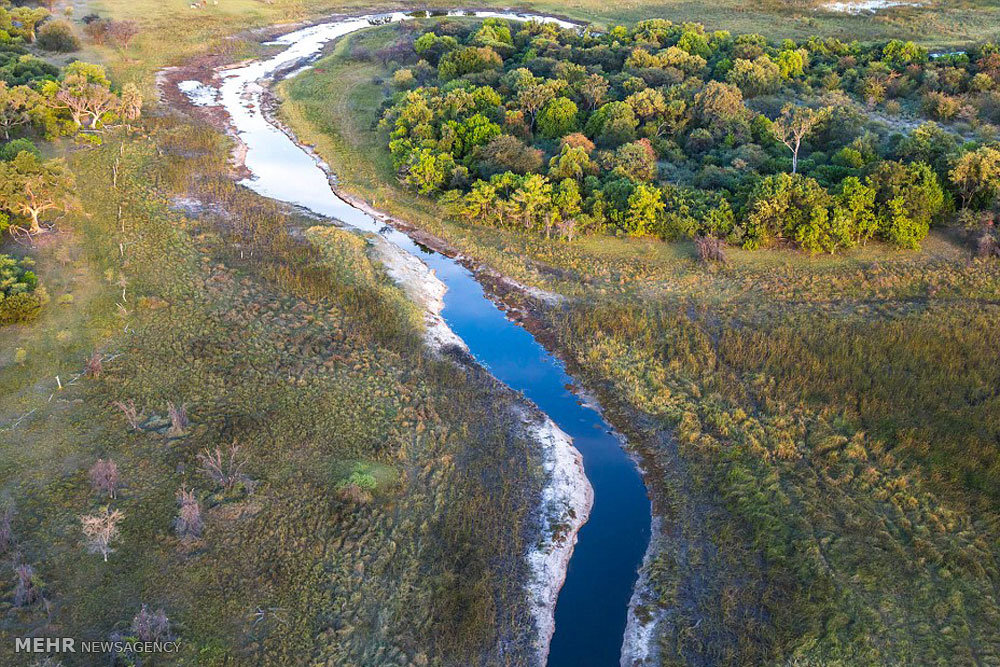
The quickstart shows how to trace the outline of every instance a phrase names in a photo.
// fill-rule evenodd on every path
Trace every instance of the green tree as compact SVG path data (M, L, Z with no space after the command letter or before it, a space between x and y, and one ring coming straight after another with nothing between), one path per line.
M502 57L489 47L465 47L447 53L441 58L438 68L439 77L444 81L448 81L469 74L502 69L503 62Z
M576 104L571 100L565 97L557 97L547 103L541 111L538 118L538 128L543 137L557 139L576 130L578 109Z
M516 212L526 230L538 228L542 219L550 219L554 211L552 204L552 186L545 177L537 174L531 174L523 179L511 198Z
M958 159L950 173L950 178L961 198L963 209L977 204L981 208L990 208L1000 191L1000 149L983 146L975 150L967 152Z
M578 182L582 182L583 178L588 175L597 173L597 166L592 160L586 150L583 148L564 143L559 154L550 159L548 176L557 182L566 179L572 179Z
M627 212L625 218L625 232L631 236L645 236L655 233L663 216L665 209L661 191L653 185L641 184L636 185L627 202Z
M400 172L402 182L414 188L421 194L429 194L440 189L450 176L455 165L454 160L450 154L437 152L427 148L419 148L409 153L408 157Z
M929 165L921 162L905 165L898 162L884 161L867 177L867 184L876 191L875 205L878 222L877 234L882 240L902 247L916 249L928 232L931 221L944 211L946 201L944 193L936 175Z
M813 179L797 174L777 174L761 179L753 189L746 205L744 247L752 249L768 245L778 240L793 241L809 252L832 251L845 244L842 230L838 230L832 223L830 213L831 195Z
M592 115L587 124L586 129L587 135L593 138L599 143L606 145L618 145L634 139L638 121L631 106L622 101L614 101L603 105Z
M55 210L67 210L71 204L74 192L75 184L73 176L61 159L41 161L32 153L23 150L17 157L8 162L0 162L0 209L29 220L29 234L38 234L44 231L40 225L40 217L47 212Z

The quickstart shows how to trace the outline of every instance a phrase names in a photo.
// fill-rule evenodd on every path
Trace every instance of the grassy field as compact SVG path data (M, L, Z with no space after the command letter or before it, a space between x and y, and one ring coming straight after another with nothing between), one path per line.
M418 314L354 235L324 227L305 229L306 243L288 233L311 225L234 185L226 173L226 143L216 133L165 117L148 120L142 134L108 137L100 148L72 153L87 210L61 222L64 232L35 249L54 303L32 326L8 329L0 342L3 501L15 507L13 556L33 566L47 604L12 608L13 570L3 574L2 663L14 664L12 637L34 632L97 639L125 630L143 603L167 612L188 664L300 664L304 661L398 665L523 662L533 627L522 588L541 477L538 454L509 409L514 398L481 372L435 358L423 348ZM86 472L98 457L116 460L123 484L113 505L125 513L121 537L107 563L83 549L78 517L108 503L90 489ZM238 443L253 490L223 493L198 467L198 452ZM181 486L195 490L206 526L201 539L180 541L174 534L175 494ZM171 431L169 404L185 405L190 425ZM78 377L94 351L104 356L100 374ZM135 402L138 428L131 428L115 402ZM183 197L197 197L211 208L195 209ZM361 494L344 487L361 479Z
M649 572L654 601L642 613L662 620L656 635L664 662L859 664L898 662L986 663L1000 659L998 482L1000 477L996 387L1000 381L1000 364L989 343L1000 317L1000 266L972 259L956 237L935 231L920 252L896 252L873 244L843 256L814 258L785 251L731 252L725 266L698 264L689 245L600 237L567 244L447 221L442 210L396 186L382 138L374 129L388 74L371 62L350 60L356 44L374 49L394 38L390 27L353 36L312 70L281 85L284 119L330 163L344 187L446 239L464 253L531 285L572 297L566 308L546 309L541 303L542 332L558 340L559 349L595 391L646 463L659 514L667 519L665 533Z

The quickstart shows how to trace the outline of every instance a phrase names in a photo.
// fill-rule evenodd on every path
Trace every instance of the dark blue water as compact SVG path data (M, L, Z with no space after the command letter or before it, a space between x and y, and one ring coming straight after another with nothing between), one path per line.
M556 608L555 627L548 664L555 667L618 666L631 593L649 537L651 507L639 472L608 425L595 409L583 406L566 387L574 383L560 362L523 328L508 318L486 295L472 273L456 261L417 245L409 237L339 199L315 159L267 120L262 113L261 90L254 82L271 76L282 67L319 53L325 42L369 25L364 17L306 28L278 40L289 48L274 57L227 71L217 94L247 149L245 164L254 176L243 183L262 195L292 203L381 237L423 260L447 286L442 316L455 333L463 339L473 356L501 381L526 395L568 435L582 454L585 471L594 490L594 503L589 520L582 528ZM405 20L404 15L393 15L395 20Z
M574 382L561 364L523 328L511 321L486 297L482 287L465 268L441 255L422 256L448 287L443 315L447 323L465 341L473 355L501 381L524 394L573 438L574 446L582 453L585 471L594 489L594 503L589 520L582 528L556 608L555 627L548 664L554 667L618 665L625 627L628 602L649 537L651 508L644 485L634 462L625 453L617 436L595 410L582 404L566 387Z

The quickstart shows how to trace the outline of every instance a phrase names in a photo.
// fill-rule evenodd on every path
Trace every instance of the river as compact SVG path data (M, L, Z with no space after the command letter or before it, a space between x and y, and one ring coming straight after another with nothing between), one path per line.
M623 441L593 405L583 403L571 389L574 382L561 361L543 347L526 329L506 317L469 270L457 261L415 243L410 237L337 197L317 159L269 122L262 110L262 92L273 79L318 57L324 44L349 33L369 27L375 22L409 20L412 15L398 13L344 19L312 26L284 35L272 43L286 48L272 57L219 72L222 82L218 89L185 81L181 87L195 102L222 105L246 148L245 165L252 175L243 184L266 197L297 205L361 231L377 234L409 255L419 258L446 285L441 316L478 362L509 387L521 392L568 434L583 457L584 470L595 493L589 520L581 529L555 609L555 631L549 647L547 664L554 667L606 666L619 664L629 601L649 538L652 509L638 468L622 447ZM513 20L533 19L573 26L555 18L475 11L477 17L495 16Z

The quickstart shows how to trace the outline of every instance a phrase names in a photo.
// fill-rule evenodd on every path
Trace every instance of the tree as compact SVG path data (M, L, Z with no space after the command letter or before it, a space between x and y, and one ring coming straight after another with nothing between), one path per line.
M182 486L177 493L177 499L179 506L178 514L174 521L174 527L178 536L183 539L192 539L200 537L203 529L203 523L200 505L193 492Z
M69 22L64 20L47 21L38 31L37 43L43 49L56 52L71 52L79 50L81 43Z
M173 636L170 626L170 621L162 608L154 612L149 609L147 605L143 604L140 610L132 620L131 629L133 635L141 642L163 642L171 640Z
M619 177L625 177L635 181L651 181L656 177L657 171L656 155L649 140L645 138L623 145L616 150L610 162L613 166L612 175Z
M530 119L529 128L534 131L536 118L540 110L556 96L556 86L553 81L544 83L530 85L520 90L515 97L515 103L519 109L523 111Z
M113 460L98 459L96 463L91 467L88 474L91 484L95 491L106 495L113 500L116 496L116 491L120 481L117 466Z
M588 136L595 138L601 144L613 146L631 141L634 137L638 121L631 106L622 101L615 101L602 105L589 119L586 129Z
M823 250L832 251L846 244L843 234L831 225L830 210L832 199L828 192L813 179L797 174L778 174L759 180L746 203L744 248L753 249L767 245L777 238L794 241L801 247L811 252Z
M118 113L121 118L127 121L137 121L141 114L143 103L143 99L140 90L136 84L129 82L124 85L121 91L118 109Z
M134 38L140 34L141 30L139 25L136 21L130 20L113 20L108 22L105 32L105 38L115 46L123 54L128 50Z
M646 88L627 97L626 101L633 109L637 117L641 119L644 124L644 133L651 137L658 137L664 134L674 134L682 129L687 122L687 105L684 100L673 100L668 102L664 96L657 88Z
M867 184L876 191L875 207L878 224L877 235L883 240L905 248L916 249L928 232L931 221L945 209L945 196L936 175L928 164L920 162L905 165L898 162L884 161L867 177Z
M227 492L233 490L237 484L247 482L249 478L242 472L247 463L247 459L239 454L240 448L237 444L232 444L225 453L218 447L213 450L206 449L197 455L203 473Z
M700 91L695 95L694 106L697 114L701 121L716 134L726 132L727 128L746 119L749 110L744 106L742 93L738 87L728 84L715 81L711 81Z
M564 143L560 152L550 160L548 173L549 177L556 181L561 181L565 179L573 179L579 182L587 175L597 173L597 165L593 162L588 153L584 148L572 146Z
M802 140L812 132L815 128L827 115L827 110L816 111L807 107L788 104L783 107L781 115L771 124L772 134L792 152L792 174L797 173L798 156Z
M546 214L550 215L552 211L551 199L552 187L546 178L537 174L531 174L524 179L514 193L512 199L516 213L520 218L525 229L531 229L538 226L538 221L540 217Z
M539 115L538 126L540 132L545 138L556 139L576 130L578 109L576 104L571 100L565 97L557 97L546 104Z
M121 511L104 507L99 514L79 516L88 552L101 554L106 563L108 559L108 555L115 550L110 546L120 535L119 523L126 517Z
M33 8L24 6L20 6L10 10L9 14L13 24L16 26L16 32L24 37L27 42L34 42L36 35L36 28L43 21L50 16L49 11L43 8Z
M644 236L654 233L665 210L665 205L662 199L662 193L658 188L645 184L638 184L628 198L625 222L625 231L631 236Z
M610 87L609 83L605 78L598 74L592 74L583 80L579 87L579 92L585 103L588 110L592 110L598 107L603 101Z
M737 59L726 76L727 81L738 86L744 95L748 98L775 92L780 84L781 73L779 67L766 55L762 55L751 61L743 59Z
M423 148L412 151L400 171L400 175L402 182L413 187L421 194L429 194L441 188L451 173L455 165L454 160L449 153L440 153L428 148Z
M561 233L567 240L572 241L576 230L576 220L581 211L581 197L577 182L568 178L560 181L553 193L553 204L556 208L558 213L558 219L556 223Z
M11 130L31 123L42 103L42 97L30 87L24 85L9 87L6 82L0 80L0 129L3 133L4 139L10 141Z
M517 138L510 135L502 135L495 138L482 148L480 154L481 161L480 168L484 176L510 171L516 174L525 174L537 171L542 166L542 151L529 147Z
M445 82L463 75L501 69L503 65L503 59L491 47L466 47L446 53L441 59L438 68L439 77Z
M29 234L38 234L44 231L40 225L40 216L49 211L58 210L67 211L71 204L75 185L73 175L61 159L41 161L32 153L23 150L13 161L0 163L0 209L30 219Z
M1000 191L1000 149L983 146L973 151L967 152L958 159L950 173L950 178L961 198L963 209L976 204L983 208L989 208Z

